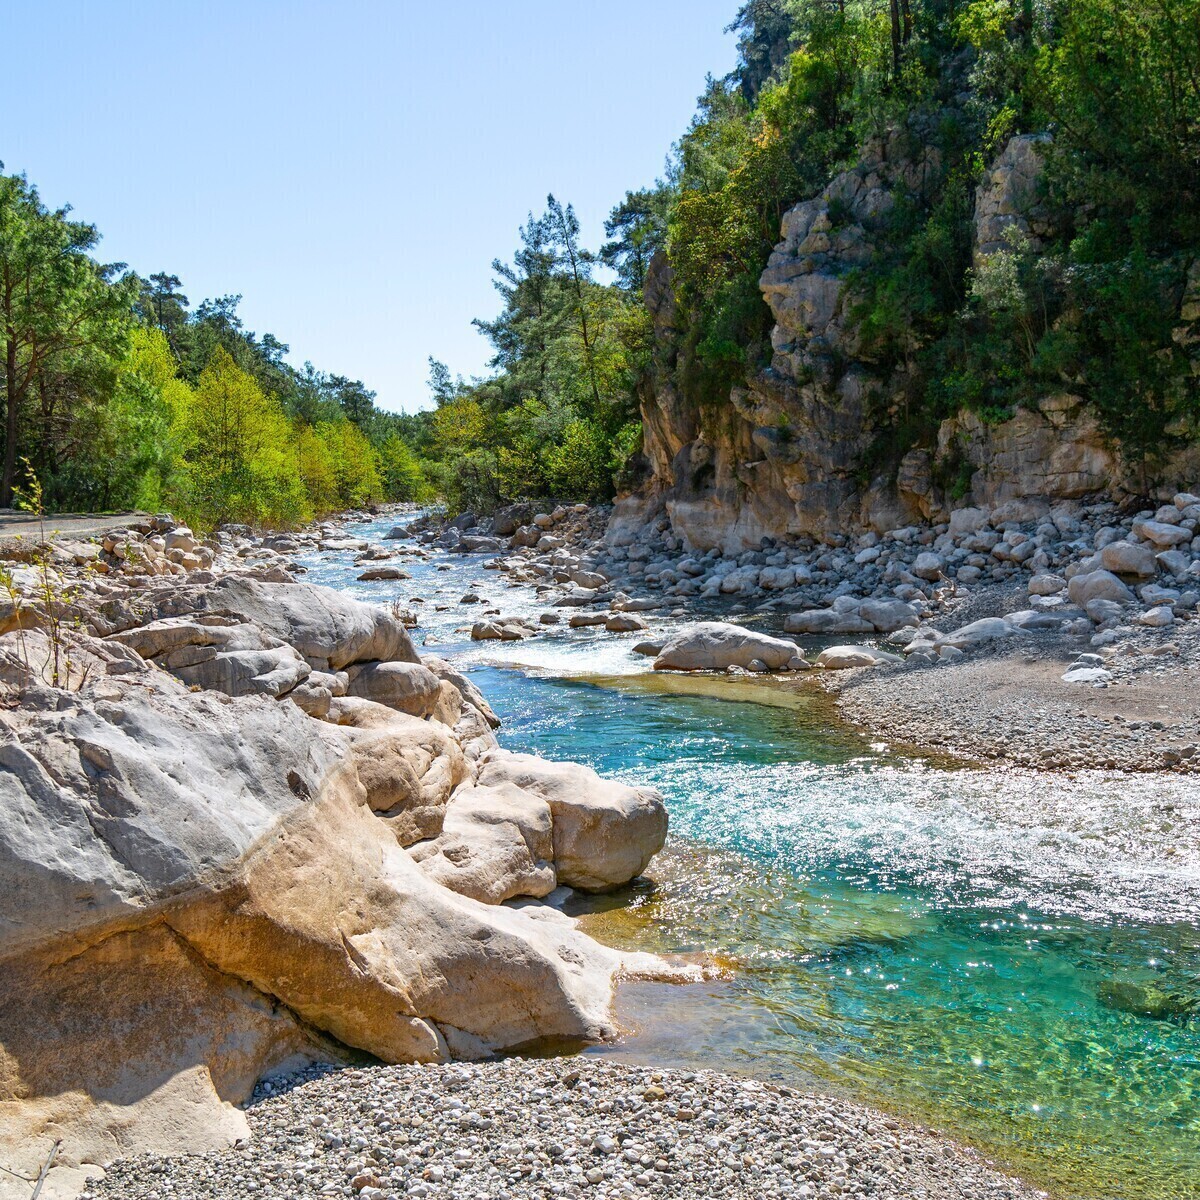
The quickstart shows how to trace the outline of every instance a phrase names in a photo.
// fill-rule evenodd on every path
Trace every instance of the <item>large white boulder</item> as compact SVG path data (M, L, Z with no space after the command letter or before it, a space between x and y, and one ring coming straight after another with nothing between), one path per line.
M1133 523L1133 532L1138 536L1153 544L1158 549L1169 549L1192 539L1192 531L1178 524L1155 520L1138 520Z
M1158 564L1154 547L1145 543L1135 543L1127 541L1114 541L1102 547L1099 553L1100 564L1102 568L1118 575L1131 576L1138 578L1152 578L1158 573Z
M898 599L865 599L860 604L858 610L860 616L871 624L877 632L890 633L915 624L921 615L915 606Z
M1114 574L1107 570L1100 569L1074 576L1070 581L1068 587L1068 595L1073 604L1086 608L1089 602L1096 599L1108 600L1120 604L1132 603L1135 598L1131 590Z
M847 645L843 646L828 647L819 654L816 661L816 666L829 670L850 669L864 667L874 667L886 662L902 662L900 656L889 654L871 647Z
M922 579L933 582L941 578L947 564L940 554L932 551L923 551L915 558L911 569L913 574Z
M771 670L783 669L798 650L794 642L755 632L733 624L721 622L704 622L688 627L667 641L653 664L655 670L724 670L731 666L747 668L755 659L763 663Z
M277 697L290 693L311 674L311 668L295 649L252 623L225 617L204 616L169 618L111 635L111 639L128 646L190 685L235 696L259 694Z
M667 814L661 795L652 789L636 788L603 778L582 764L554 762L534 756L496 749L483 757L478 783L483 786L514 785L543 799L550 807L553 824L553 858L559 883L588 891L606 891L626 883L641 874L664 843L667 830Z
M249 622L295 649L313 669L334 672L352 663L379 660L419 661L407 631L399 619L383 609L320 586L293 582L268 582L246 575L231 575L206 584L160 585L145 592L133 592L123 599L112 598L89 614L89 627L99 635L131 630L157 618L226 616Z
M1006 638L1015 632L1013 625L999 617L990 617L975 621L943 635L939 640L939 645L947 645L957 649L962 649L989 641Z
M416 717L424 718L433 715L441 694L441 682L435 674L420 663L395 661L354 664L348 668L349 683L348 694L375 702Z
M833 608L805 610L801 612L788 614L784 624L785 631L791 633L835 634L875 632L876 627L872 622L854 611L839 611Z

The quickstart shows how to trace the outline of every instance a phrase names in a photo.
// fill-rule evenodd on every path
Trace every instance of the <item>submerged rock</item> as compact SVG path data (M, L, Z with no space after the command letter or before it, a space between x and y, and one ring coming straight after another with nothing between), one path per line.
M1200 997L1162 988L1157 983L1120 980L1108 980L1100 983L1097 989L1097 997L1100 1003L1108 1008L1158 1020L1185 1019L1193 1015L1200 1007Z

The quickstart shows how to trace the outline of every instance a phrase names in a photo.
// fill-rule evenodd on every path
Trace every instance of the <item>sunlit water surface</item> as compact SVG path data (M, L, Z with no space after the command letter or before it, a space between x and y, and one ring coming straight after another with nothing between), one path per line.
M377 602L396 600L422 614L421 636L468 668L505 721L500 740L511 748L587 762L605 773L661 789L671 813L672 839L646 882L586 906L589 931L616 945L714 956L727 977L696 986L628 985L621 995L621 1015L634 1032L619 1047L595 1051L664 1063L713 1065L812 1083L911 1114L960 1136L1064 1194L1143 1200L1179 1200L1200 1194L1200 1020L1154 1020L1105 1007L1097 994L1105 981L1145 982L1170 992L1200 997L1200 794L1187 781L1087 773L1071 779L1022 771L961 771L889 756L839 727L815 689L653 675L630 648L638 636L562 630L532 642L471 644L462 631L487 606L534 617L546 604L473 558L402 559L411 581L358 585L347 555L306 558L311 578ZM457 605L467 589L485 596L482 606Z

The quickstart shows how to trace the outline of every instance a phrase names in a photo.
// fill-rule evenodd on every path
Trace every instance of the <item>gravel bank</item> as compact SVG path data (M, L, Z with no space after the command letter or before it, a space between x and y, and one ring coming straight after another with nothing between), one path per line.
M1162 634L1131 635L1123 644L1097 657L1112 678L1104 687L1064 682L1063 676L1081 654L1094 648L1067 638L1032 636L991 649L981 649L956 663L914 668L913 664L823 675L821 684L836 697L840 714L882 741L977 762L1000 761L1043 769L1102 768L1129 771L1200 772L1200 630L1190 626Z
M810 1198L861 1196L879 1200L1019 1200L1047 1195L1006 1176L976 1154L936 1135L856 1105L709 1071L693 1074L569 1058L554 1060L506 1060L494 1063L308 1070L259 1095L249 1111L253 1140L230 1150L174 1160L143 1157L118 1163L102 1183L90 1184L83 1200L286 1200L357 1196L367 1200L413 1197L496 1200L554 1196L621 1197L634 1194L692 1200L771 1197Z

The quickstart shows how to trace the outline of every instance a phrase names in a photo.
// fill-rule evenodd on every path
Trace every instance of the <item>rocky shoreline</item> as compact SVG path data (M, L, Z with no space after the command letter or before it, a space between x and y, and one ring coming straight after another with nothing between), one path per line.
M252 1139L238 1147L175 1160L136 1158L120 1163L102 1183L88 1186L81 1200L295 1200L357 1196L363 1200L444 1197L460 1200L515 1200L548 1196L609 1198L644 1195L684 1200L752 1200L761 1196L813 1200L843 1196L869 1196L879 1200L1034 1200L1046 1194L1012 1179L976 1154L935 1134L852 1103L798 1092L792 1088L705 1071L696 1073L640 1068L573 1058L556 1060L509 1059L497 1063L363 1068L330 1073L313 1071L272 1084L248 1110Z
M570 889L604 892L636 878L664 843L668 817L658 793L602 779L586 767L507 752L495 742L495 715L473 684L440 658L417 655L403 621L392 612L301 581L267 540L235 527L204 541L164 516L105 531L98 538L10 544L0 625L0 885L7 897L0 933L3 1002L0 1006L0 1196L25 1198L53 1145L56 1156L43 1198L75 1195L87 1174L127 1153L201 1151L247 1135L242 1104L261 1075L289 1063L474 1059L551 1039L579 1044L615 1037L612 996L619 978L700 978L700 968L604 947L559 910Z
M783 636L797 651L769 665L757 656L692 661L696 669L799 672L820 666L819 683L836 697L841 716L871 736L920 752L979 762L1001 760L1048 770L1200 771L1200 714L1190 700L1200 683L1200 500L1184 492L1156 510L1123 511L1111 502L1011 502L991 511L960 509L946 525L772 546L731 556L690 552L663 514L653 519L630 501L610 513L566 506L544 513L516 505L488 521L426 522L412 532L430 548L498 555L489 564L517 584L536 589L548 606L539 623L512 621L495 609L472 627L475 638L526 639L558 624L636 635L643 653L658 655L664 645L659 626L704 611ZM669 657L656 667L679 669Z
M860 562L855 546L771 548L734 558L689 555L662 522L632 538L620 512L567 505L547 513L502 513L485 523L399 515L394 539L374 543L355 534L359 513L300 532L259 536L236 526L203 541L165 517L49 543L8 542L9 602L0 615L1 759L41 824L31 852L8 823L1 876L22 905L5 928L4 964L29 995L0 1018L0 1038L16 1064L0 1106L0 1139L19 1170L36 1171L52 1129L74 1130L45 1196L74 1196L96 1164L131 1158L89 1194L161 1197L267 1195L458 1195L450 1180L488 1195L579 1194L1005 1196L1037 1195L934 1136L839 1102L780 1091L772 1139L831 1142L826 1158L778 1149L711 1187L731 1148L705 1135L687 1162L590 1163L595 1147L523 1148L539 1165L500 1185L496 1154L478 1178L450 1153L412 1172L392 1154L390 1192L370 1163L333 1155L326 1176L307 1168L327 1153L296 1125L369 1089L390 1112L445 1071L463 1070L484 1097L560 1085L540 1076L599 1072L597 1112L623 1111L631 1089L698 1090L735 1108L763 1085L706 1074L696 1078L600 1064L511 1060L471 1067L387 1068L292 1077L285 1096L239 1111L264 1069L298 1063L346 1063L346 1046L392 1061L473 1059L544 1038L612 1038L611 991L619 977L682 977L680 969L646 955L622 955L585 938L558 909L569 886L600 892L639 875L666 835L661 799L586 771L498 750L488 701L452 664L412 648L422 598L380 609L300 582L303 556L352 553L366 582L402 582L405 561L464 552L545 606L538 620L510 618L469 593L459 603L474 639L524 640L563 625L655 658L655 669L770 675L779 686L829 689L846 719L899 747L1046 769L1197 770L1200 727L1188 698L1200 659L1200 627L1191 595L1180 591L1168 626L1135 619L1162 598L1156 592L1075 613L1071 586L1106 571L1085 554L1086 513L1075 546L1044 539L1037 552L1063 573L1063 594L1038 595L1025 567L999 560L988 579L962 583L966 535L921 531ZM134 1007L149 1045L115 1059L104 1032ZM58 633L71 659L57 685L45 676L53 657L46 588L69 616ZM55 1004L63 1050L33 1069L46 1044L39 1013ZM261 1114L261 1141L280 1149L261 1169L256 1149L218 1149L254 1129ZM47 803L65 810L83 798L87 821L53 836ZM81 972L106 988L106 1001L84 1013L73 1000ZM164 823L154 810L183 800L191 829ZM174 1000L193 1006L191 1035L178 1044ZM197 776L144 752L168 745ZM942 554L935 578L918 574L924 554ZM298 1154L303 1176L280 1174L279 1160ZM1185 503L1177 528L1195 530L1195 504ZM33 909L52 876L52 913ZM862 1121L882 1140L861 1152ZM258 798L250 820L240 809L247 789ZM1074 670L1102 672L1076 684L1063 678ZM1139 546L1132 517L1123 544Z

